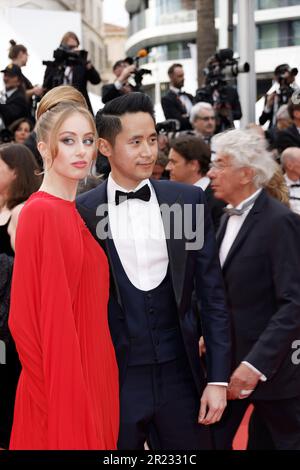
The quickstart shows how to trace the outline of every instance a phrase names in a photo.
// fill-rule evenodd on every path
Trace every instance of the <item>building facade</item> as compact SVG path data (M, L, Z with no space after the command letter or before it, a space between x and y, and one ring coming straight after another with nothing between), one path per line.
M103 77L102 84L110 83L115 81L116 77L113 73L112 68L115 62L121 59L125 58L125 46L127 38L127 29L123 27L111 24L105 23L104 26L104 33L105 55L105 68L103 73Z
M179 62L183 64L186 74L186 80L185 89L194 95L197 85L197 72L195 64L196 56L196 31L197 27L196 0L127 0L126 7L130 15L129 36L126 46L127 55L135 55L139 49L146 48L149 53L144 65L152 70L152 76L146 76L144 80L145 87L151 95L156 95L157 83L160 83L161 93L166 90L168 81L167 70L172 63ZM255 22L256 26L256 50L255 55L258 98L270 87L274 69L278 64L288 62L291 66L300 68L300 5L299 0L256 0ZM233 18L234 28L234 50L237 51L236 30L237 20L236 5L235 1ZM216 0L216 19L215 23L217 31L220 25L219 10L219 2ZM159 61L160 67L156 66Z
M89 58L97 70L101 73L105 68L105 50L104 37L103 14L103 0L33 0L29 1L23 0L1 0L0 4L1 8L22 8L38 10L69 11L81 13L82 42L79 46L87 50L89 54ZM98 94L100 93L100 85L93 86L89 85L90 90ZM66 33L69 29L66 24Z

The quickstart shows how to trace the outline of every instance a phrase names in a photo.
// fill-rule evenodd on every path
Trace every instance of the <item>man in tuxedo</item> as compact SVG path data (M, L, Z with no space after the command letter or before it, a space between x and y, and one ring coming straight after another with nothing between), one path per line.
M111 270L111 292L109 304L109 321L120 372L120 428L118 449L142 449L151 432L156 434L156 446L162 449L211 449L211 437L208 425L220 420L226 404L226 389L230 365L230 326L223 295L222 278L216 249L214 231L201 188L165 181L149 180L157 157L157 139L153 106L149 97L141 93L131 93L111 101L97 113L96 120L99 137L98 150L110 160L111 172L107 181L93 190L80 196L77 206L88 227L107 253ZM202 326L207 344L207 373L206 377L199 358L199 320L190 306L194 288L203 305ZM196 216L198 209L204 209L204 220ZM202 244L198 235L204 229ZM179 235L184 222L186 229Z
M20 118L26 117L30 118L28 102L27 103L25 92L22 86L22 73L20 67L14 64L9 64L5 69L1 71L4 75L3 79L5 86L5 91L1 93L0 102L0 121L3 120L5 127L9 127L13 122Z
M210 209L213 223L215 230L218 228L225 204L221 201L215 198L211 187L210 180L207 175L209 169L210 157L210 149L200 137L187 134L182 134L170 141L170 152L166 169L170 171L170 180L194 185L201 188L205 194L209 209Z
M217 239L228 305L232 315L234 355L233 370L228 390L228 406L221 421L213 426L215 449L231 449L234 436L249 404L253 404L259 417L267 427L276 448L284 450L300 449L300 370L297 350L300 342L300 217L266 193L263 187L272 176L275 170L274 162L261 138L248 131L234 130L215 137L213 143L216 150L216 155L209 174L216 197L228 202L227 213L221 221Z
M183 91L182 90L184 83L184 71L182 65L176 63L169 68L168 73L170 80L170 85L169 90L164 97L162 97L161 103L166 119L175 119L179 121L180 125L180 131L185 130L192 129L189 119L190 114L193 104L193 96Z

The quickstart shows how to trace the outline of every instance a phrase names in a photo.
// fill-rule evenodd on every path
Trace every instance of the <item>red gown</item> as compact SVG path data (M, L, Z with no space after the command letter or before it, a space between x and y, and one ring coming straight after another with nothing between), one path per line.
M17 347L22 366L17 392L10 449L33 450L73 450L82 449L111 450L116 449L119 421L119 397L117 364L108 326L107 309L109 290L109 271L107 259L102 249L89 232L76 209L75 204L43 192L37 192L31 196L25 205L20 216L16 239L16 253L13 277L9 325Z

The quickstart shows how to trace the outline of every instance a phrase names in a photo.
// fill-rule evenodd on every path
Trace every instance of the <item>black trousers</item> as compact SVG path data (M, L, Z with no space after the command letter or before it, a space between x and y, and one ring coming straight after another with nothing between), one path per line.
M220 422L211 426L214 448L218 450L228 450L232 449L232 443L237 430L250 403L254 404L254 409L258 419L257 422L261 421L267 429L272 442L276 450L300 450L300 396L282 400L255 400L251 401L250 398L239 400L229 401L228 405Z
M118 450L134 450L143 449L145 440L149 442L153 450L191 450L212 449L210 432L208 428L197 423L200 404L200 398L195 387L189 366L186 359L178 359L167 363L154 365L132 366L128 367L125 381L121 388L120 397L120 428L118 444Z

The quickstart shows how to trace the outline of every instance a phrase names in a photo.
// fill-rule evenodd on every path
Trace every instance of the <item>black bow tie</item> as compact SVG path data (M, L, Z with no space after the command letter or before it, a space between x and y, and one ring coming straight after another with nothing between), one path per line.
M131 199L138 199L149 202L151 196L151 192L149 187L148 184L146 184L136 192L130 191L132 192L121 192L123 191L116 190L115 195L115 204L118 205L126 200Z

